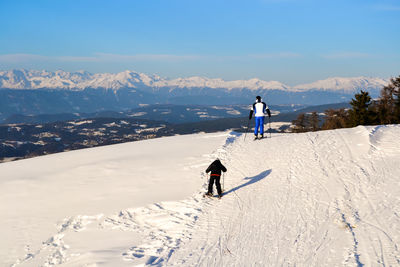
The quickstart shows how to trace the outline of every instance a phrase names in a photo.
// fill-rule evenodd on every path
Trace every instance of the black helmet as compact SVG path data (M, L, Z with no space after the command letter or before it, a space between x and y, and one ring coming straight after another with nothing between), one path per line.
M261 102L261 96L256 96L256 100L259 102Z

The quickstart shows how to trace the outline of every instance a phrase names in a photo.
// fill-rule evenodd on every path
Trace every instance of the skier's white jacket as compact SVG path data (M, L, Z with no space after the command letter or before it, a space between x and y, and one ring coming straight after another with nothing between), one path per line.
M261 117L265 116L266 112L266 111L268 108L268 106L263 102L255 102L252 107L251 109L254 113L256 118L257 117Z

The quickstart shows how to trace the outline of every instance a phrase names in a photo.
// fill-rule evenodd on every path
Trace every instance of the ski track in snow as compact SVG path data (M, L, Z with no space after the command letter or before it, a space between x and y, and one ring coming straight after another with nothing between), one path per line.
M232 132L225 144L210 155L204 155L202 159L193 159L193 165L184 168L207 166L215 157L219 157L228 170L224 180L225 194L221 200L202 197L208 182L205 173L198 174L204 178L203 188L190 198L180 201L155 203L141 208L125 209L116 214L81 215L66 219L59 225L55 234L45 241L38 251L29 253L12 266L30 264L31 260L45 255L43 266L62 264L73 266L79 265L80 253L73 252L67 241L68 235L74 233L110 231L139 233L144 237L140 245L129 247L120 256L124 261L133 265L169 266L400 266L400 170L393 167L400 163L400 126L386 126L366 127L360 126L356 128L300 134L277 134L258 142Z
M399 201L399 170L393 167L400 162L400 144L397 139L400 134L400 126L374 127L361 127L356 128L294 135L274 135L272 139L254 142L241 139L233 146L229 148L229 156L225 162L229 172L229 177L226 181L227 195L220 201L210 201L195 226L196 235L171 256L167 266L366 266L400 266L400 254L398 245L400 240ZM245 182L254 179L254 183ZM239 188L233 191L227 188Z

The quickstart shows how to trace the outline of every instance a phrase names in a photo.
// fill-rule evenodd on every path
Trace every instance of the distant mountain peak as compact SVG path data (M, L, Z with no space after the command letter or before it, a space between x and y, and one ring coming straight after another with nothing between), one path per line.
M322 80L319 80L312 83L298 85L292 88L299 90L329 90L336 91L338 90L346 92L352 92L358 89L363 88L366 90L372 89L381 88L387 84L388 84L388 79L377 78L361 76L359 77L333 77Z

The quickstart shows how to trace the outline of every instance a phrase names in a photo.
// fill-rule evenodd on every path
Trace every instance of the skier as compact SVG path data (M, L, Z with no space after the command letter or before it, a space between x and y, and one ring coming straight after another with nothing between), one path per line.
M249 116L250 121L254 112L255 120L255 128L254 132L255 138L254 140L258 140L258 130L260 127L260 137L259 139L261 139L265 136L263 136L264 132L264 117L267 113L270 118L272 116L268 107L262 100L260 96L256 96L256 101L252 106Z
M207 173L211 172L210 177L208 188L208 192L205 194L208 196L212 196L213 190L213 186L215 180L219 199L220 198L222 197L222 193L220 181L221 175L221 171L226 172L227 170L224 165L222 165L221 161L217 158L214 162L213 161L207 169L206 168L206 173Z

